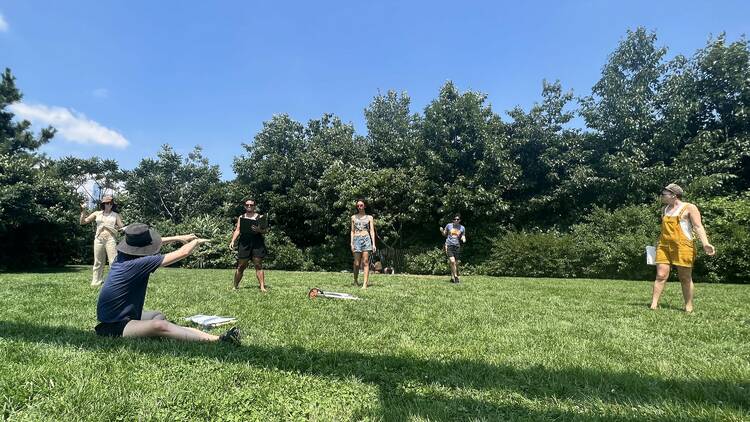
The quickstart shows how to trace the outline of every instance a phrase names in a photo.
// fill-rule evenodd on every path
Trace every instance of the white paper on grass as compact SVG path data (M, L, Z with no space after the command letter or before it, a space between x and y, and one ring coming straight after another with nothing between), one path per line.
M656 253L656 248L653 246L646 246L646 261L647 265L655 265Z
M331 298L339 299L352 300L358 300L361 298L351 295L352 294L333 292L322 292L320 295L324 297Z
M184 318L184 319L192 322L199 325L207 327L214 327L235 322L237 318L228 317L224 317L213 315L196 315L188 317Z

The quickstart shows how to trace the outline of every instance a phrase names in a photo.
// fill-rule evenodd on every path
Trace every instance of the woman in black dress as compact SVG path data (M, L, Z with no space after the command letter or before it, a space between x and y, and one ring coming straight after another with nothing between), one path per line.
M232 236L229 246L231 250L235 250L235 244L237 241L237 256L238 264L234 275L233 288L237 291L245 270L252 259L261 291L266 292L264 273L262 266L263 259L266 255L266 249L264 241L264 234L268 232L267 226L262 223L263 216L255 211L256 204L254 200L248 199L244 204L246 212L238 217L235 229ZM241 226L245 227L249 226L249 230L241 230Z

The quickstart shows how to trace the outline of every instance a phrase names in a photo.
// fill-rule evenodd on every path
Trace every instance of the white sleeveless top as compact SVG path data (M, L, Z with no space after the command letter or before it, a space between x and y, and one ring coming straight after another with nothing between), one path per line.
M693 229L692 224L689 218L681 218L679 223L682 230L687 239L693 240ZM665 207L664 212L665 216L675 217L679 215L683 210L683 209L689 205L688 203L683 203L681 206L674 210L670 213L667 213L667 207Z
M114 238L117 231L116 225L118 213L112 212L108 215L104 215L103 211L96 211L96 231L95 238L100 238L104 240L110 238Z

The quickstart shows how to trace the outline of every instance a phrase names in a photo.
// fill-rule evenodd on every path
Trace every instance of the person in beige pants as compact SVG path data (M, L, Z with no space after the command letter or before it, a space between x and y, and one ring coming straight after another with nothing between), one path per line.
M100 209L86 216L87 209L85 204L82 204L80 219L80 224L86 224L96 221L96 229L93 248L94 256L93 272L91 286L100 286L103 282L103 269L106 259L111 265L116 257L116 238L118 230L124 226L119 213L115 211L116 207L111 196L103 197L100 205Z

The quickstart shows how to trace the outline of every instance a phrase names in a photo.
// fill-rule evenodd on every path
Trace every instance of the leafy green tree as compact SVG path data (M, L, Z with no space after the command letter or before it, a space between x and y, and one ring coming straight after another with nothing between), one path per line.
M542 103L536 103L528 113L517 107L508 112L513 121L509 126L513 156L520 169L521 174L518 181L507 196L514 204L513 210L515 226L525 227L546 226L574 221L577 215L591 200L591 191L585 188L594 172L587 160L591 153L586 148L581 131L566 126L575 116L574 111L566 109L574 98L572 92L563 92L560 82L550 83L543 81Z
M44 128L38 136L30 132L30 121L15 122L13 113L7 110L9 105L22 99L22 95L15 85L15 79L9 69L5 69L0 84L0 268L20 268L44 265L61 265L67 262L77 247L77 235L81 233L77 223L79 196L50 170L51 161L35 150L51 140L55 132L53 128Z
M656 46L656 34L647 32L643 27L632 31L628 30L626 37L610 56L602 71L602 78L593 86L592 95L581 99L581 113L585 120L588 128L594 131L588 139L593 142L592 163L597 165L599 177L591 188L596 189L598 193L597 203L612 207L627 203L641 203L645 197L650 198L658 190L669 173L653 143L654 138L660 123L659 102L659 90L668 68L663 59L668 49Z
M102 159L98 157L94 157L87 159L69 156L54 161L54 171L59 178L66 181L73 187L81 190L86 189L86 195L95 201L100 201L102 197L110 192L117 192L121 190L121 185L125 177L125 173L121 170L116 160L110 159ZM94 192L89 192L85 186L89 182L93 182L97 188L98 196L94 197Z
M126 172L125 181L129 215L134 221L153 222L163 220L169 220L174 223L179 223L188 218L215 213L222 208L224 200L223 183L218 165L212 165L202 154L201 147L196 147L186 158L179 154L169 145L163 145L156 159L144 158L135 169Z
M403 92L399 94L394 91L390 90L384 95L378 94L364 111L367 124L368 134L367 138L368 146L368 155L377 168L396 168L407 167L417 164L424 154L424 146L420 136L421 126L421 117L417 114L412 114L410 110L410 98L407 93Z
M7 110L8 106L16 102L20 102L22 98L22 94L17 88L15 82L15 78L7 67L2 75L2 80L0 83L0 154L4 154L8 156L18 157L26 155L36 155L35 151L40 147L48 142L54 137L55 129L51 127L43 129L40 134L36 136L29 130L31 123L25 120L18 122L13 121L14 114Z
M747 40L743 38L728 44L723 34L716 39L709 41L707 46L697 52L689 64L687 76L691 84L684 90L691 106L686 125L690 128L674 163L682 179L690 182L692 192L713 196L730 194L750 188L750 48Z
M511 158L505 125L486 103L486 95L474 92L460 93L451 81L442 87L438 98L426 107L422 131L426 152L423 160L428 176L437 186L436 196L442 199L442 206L435 211L433 221L452 212L460 212L465 215L494 219L506 218L507 204L502 195L514 184L520 171Z
M236 158L234 164L238 184L246 189L246 197L254 197L266 211L271 213L276 229L282 231L298 246L305 247L319 244L327 231L326 224L330 224L331 203L320 197L320 181L328 168L336 163L346 163L355 169L349 177L356 177L356 171L364 169L369 165L364 139L355 135L352 125L345 124L336 116L326 114L319 119L310 120L306 126L294 121L287 115L275 115L256 136L253 143L245 146L247 154Z

